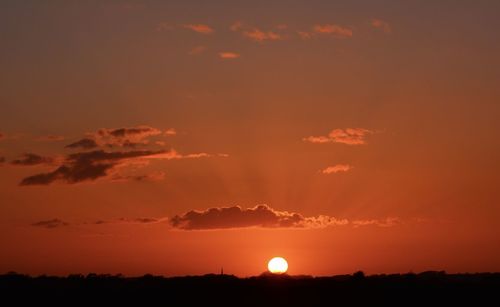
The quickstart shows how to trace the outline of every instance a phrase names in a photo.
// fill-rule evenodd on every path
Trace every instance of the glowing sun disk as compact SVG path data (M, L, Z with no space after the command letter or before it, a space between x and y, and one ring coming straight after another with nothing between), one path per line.
M272 273L277 274L281 274L286 272L288 268L288 264L286 260L284 258L280 257L273 257L268 263L268 270Z

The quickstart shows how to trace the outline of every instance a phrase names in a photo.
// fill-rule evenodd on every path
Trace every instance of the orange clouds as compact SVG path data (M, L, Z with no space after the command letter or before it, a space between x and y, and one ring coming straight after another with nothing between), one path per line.
M191 30L198 33L205 34L212 34L214 31L214 29L207 25L203 24L187 24L183 26L183 27Z
M373 131L361 128L348 128L344 129L335 129L330 132L327 136L310 136L302 139L304 141L314 143L341 143L349 145L359 145L366 144L366 136L374 133Z
M386 33L390 33L392 32L392 28L391 27L387 22L380 19L371 19L370 23L372 27L379 29Z
M254 41L258 42L271 41L280 40L284 38L279 34L271 31L264 32L256 28L252 30L243 32L244 36L249 38Z
M182 215L177 215L170 219L170 224L175 228L186 230L196 230L219 229L253 227L276 228L319 228L337 225L345 225L349 222L344 219L340 220L333 217L325 216L321 215L316 217L305 217L298 213L275 210L266 205L257 205L256 207L244 209L239 206L212 208L202 211L189 211Z
M162 171L151 172L147 174L123 174L127 167L135 169L145 166L152 160L195 159L213 156L203 152L199 153L181 154L172 149L166 150L135 150L109 151L115 147L134 148L138 146L150 146L149 138L154 136L159 137L177 135L175 129L171 128L164 131L148 126L137 126L135 127L111 129L105 128L93 133L88 133L87 137L66 146L66 148L86 150L98 148L92 151L86 151L70 154L58 161L33 154L26 154L21 158L11 163L18 165L32 165L52 163L58 167L49 172L41 173L26 177L21 181L20 185L48 185L57 181L72 184L88 181L94 181L101 178L106 178L112 181L156 181L163 180L165 175ZM164 141L156 141L151 144L166 146Z
M162 134L162 130L147 126L137 126L135 127L130 127L113 129L103 128L94 133L88 133L86 137L66 146L66 148L73 148L92 149L100 146L111 147L115 146L120 147L134 147L138 145L145 145L150 142L146 139L152 136L157 136ZM169 129L163 134L168 135L175 135L175 130Z
M327 34L332 35L338 38L343 38L352 37L353 33L352 29L333 24L329 24L319 25L320 24L313 26L313 31L316 33L323 34Z
M12 161L11 164L16 165L26 166L30 166L42 164L49 164L55 161L53 160L55 159L48 157L44 157L36 154L30 153L26 153L22 156L23 157Z
M220 58L225 59L235 59L240 57L240 54L232 52L220 52L219 55Z
M334 166L330 166L326 168L321 171L324 174L332 174L340 172L346 172L353 168L352 167L352 166L345 164L338 164Z

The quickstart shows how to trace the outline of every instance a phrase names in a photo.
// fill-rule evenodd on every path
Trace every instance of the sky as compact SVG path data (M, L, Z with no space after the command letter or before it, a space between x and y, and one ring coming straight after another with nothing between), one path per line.
M187 275L223 272L240 276L255 276L266 270L268 260L277 255L288 260L290 274L325 275L345 274L360 270L370 274L434 270L453 272L500 271L500 121L500 76L499 1L472 1L315 1L21 1L5 0L0 5L0 272L14 271L33 275L83 273Z

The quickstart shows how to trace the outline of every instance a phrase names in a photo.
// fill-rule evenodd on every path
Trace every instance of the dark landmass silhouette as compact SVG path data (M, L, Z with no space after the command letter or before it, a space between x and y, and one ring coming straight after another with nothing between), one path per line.
M500 273L448 274L444 272L431 271L414 274L415 273L365 276L362 271L349 275L340 275L328 277L296 276L265 273L255 277L241 278L231 275L221 275L211 274L200 276L170 277L156 276L148 274L141 277L125 277L121 275L76 274L65 277L43 276L33 277L15 273L0 274L0 292L3 302L13 302L7 306L31 304L46 306L62 305L66 306L83 305L120 305L197 306L429 306L442 305L499 306L500 296Z

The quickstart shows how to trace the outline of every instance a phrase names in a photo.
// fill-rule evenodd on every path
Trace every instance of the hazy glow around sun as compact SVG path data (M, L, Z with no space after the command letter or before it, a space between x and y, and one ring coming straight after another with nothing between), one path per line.
M273 257L268 263L268 270L272 273L277 274L281 274L286 272L288 268L288 264L286 260L284 258L280 257Z

